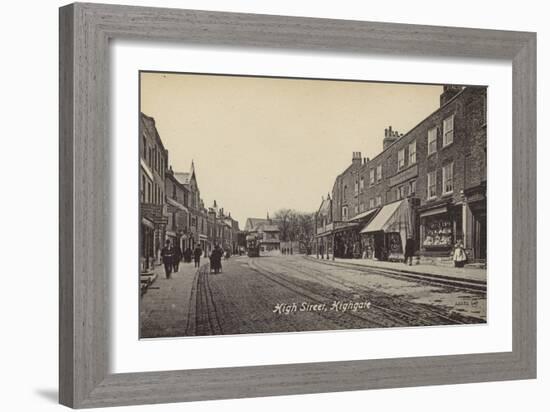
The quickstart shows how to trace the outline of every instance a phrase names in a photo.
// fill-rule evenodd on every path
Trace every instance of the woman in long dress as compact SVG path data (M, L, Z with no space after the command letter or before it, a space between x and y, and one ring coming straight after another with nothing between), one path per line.
M455 268L456 267L464 267L465 264L467 260L467 256L465 250L463 246L462 241L458 241L455 245L453 253L453 259Z

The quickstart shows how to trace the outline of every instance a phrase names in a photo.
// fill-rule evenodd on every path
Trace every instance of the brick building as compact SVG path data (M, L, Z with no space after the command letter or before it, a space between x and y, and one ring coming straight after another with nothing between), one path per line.
M338 257L363 257L379 259L402 259L406 237L414 239L419 257L427 260L448 257L456 241L463 240L470 260L485 260L486 253L486 87L473 87L444 86L439 108L404 135L390 128L385 130L382 151L372 159L362 158L360 152L353 152L351 163L335 180L330 199L331 221L328 230L323 224L326 219L327 200L325 198L316 216L317 247Z
M154 119L141 113L139 125L139 151L140 155L139 164L140 216L140 270L148 270L159 258L159 252L164 242L166 226L165 205L165 191L164 186L165 172L168 162L168 152L164 147L156 128Z
M146 270L156 262L160 262L159 254L165 240L169 239L174 244L178 244L183 252L187 247L192 250L199 244L207 257L216 243L232 252L237 250L237 241L239 230L238 222L218 208L215 200L213 208L206 208L200 192L194 162L192 162L189 172L175 172L168 163L168 152L164 147L155 125L154 119L142 113L140 117L140 249L141 270Z

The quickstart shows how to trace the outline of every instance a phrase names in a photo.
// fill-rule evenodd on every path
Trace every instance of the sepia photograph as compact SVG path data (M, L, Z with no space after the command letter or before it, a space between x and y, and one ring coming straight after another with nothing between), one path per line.
M322 79L144 71L139 72L139 291L139 338L183 337L462 325L487 323L487 86L479 85L400 83L346 79Z

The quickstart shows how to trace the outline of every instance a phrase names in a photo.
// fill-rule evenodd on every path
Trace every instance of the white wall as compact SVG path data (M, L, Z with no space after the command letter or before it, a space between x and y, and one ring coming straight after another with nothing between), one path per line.
M58 116L57 85L58 58L57 8L63 1L46 1L6 2L2 3L2 89L1 167L6 185L2 189L2 262L0 303L2 312L1 372L3 409L38 411L61 409L56 403L57 381L57 123ZM339 409L432 411L497 410L502 411L547 410L550 385L548 358L549 336L547 294L549 265L544 256L539 263L538 301L539 319L539 380L477 384L270 398L137 407L134 410L179 410L202 411L239 409L243 411L267 410L272 411L301 409L327 411ZM539 118L550 109L541 92L550 93L548 82L550 30L543 2L532 0L517 2L466 0L458 2L392 0L381 2L269 0L255 2L243 0L134 1L126 0L126 4L145 5L349 19L534 31L538 32L538 53ZM544 206L549 197L543 181L549 170L549 162L539 162L539 223L539 246L544 252L550 245L546 234L549 228ZM549 150L547 123L539 121L539 153Z

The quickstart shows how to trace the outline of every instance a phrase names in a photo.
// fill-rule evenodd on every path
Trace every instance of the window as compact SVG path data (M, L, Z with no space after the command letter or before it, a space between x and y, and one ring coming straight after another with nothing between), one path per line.
M173 189L172 194L172 198L175 200L177 200L177 191L176 186L174 183L172 187Z
M411 142L408 147L409 149L409 165L412 165L416 163L416 139L415 141Z
M442 168L442 190L443 194L448 194L453 192L453 163L449 163Z
M408 195L408 185L403 185L399 187L399 199L403 199L407 197Z
M355 205L354 210L355 215L359 214L358 213L358 207L359 206Z
M362 202L359 206L359 210L360 212L364 212L365 210L365 206Z
M405 149L402 149L398 151L398 170L400 170L404 168L405 166Z
M357 179L355 182L354 188L354 192L356 196L357 195L359 191L359 183Z
M409 193L411 194L415 194L416 192L416 180L413 180L409 182Z
M436 152L437 150L437 128L433 128L428 131L428 155L430 155Z
M372 197L369 201L369 209L371 209L375 207L375 199L373 198Z
M376 205L377 207L381 206L382 202L382 198L380 195L376 197Z
M428 189L427 197L428 199L432 199L436 197L436 186L437 182L436 175L436 171L431 171L433 172L429 172L427 176L428 186L427 191Z
M375 182L375 169L370 169L370 175L369 177L370 185L373 185Z
M342 209L342 220L347 220L348 218L348 208L347 206L343 206Z
M145 203L145 194L146 186L145 188L146 183L145 178L143 175L142 178L140 190L140 194L141 202L144 203Z
M364 177L361 177L360 180L360 192L362 193L364 189Z
M152 189L151 184L149 181L147 184L147 202L150 203L152 202Z
M443 124L443 147L450 145L453 141L454 137L454 115L444 119Z
M347 194L347 185L345 185L344 188L343 195L343 199L346 200Z
M147 158L147 145L145 136L142 137L143 141L142 143L143 145L143 157L146 162Z
M377 178L377 182L380 182L382 179L382 166L381 164L377 166L376 171Z

